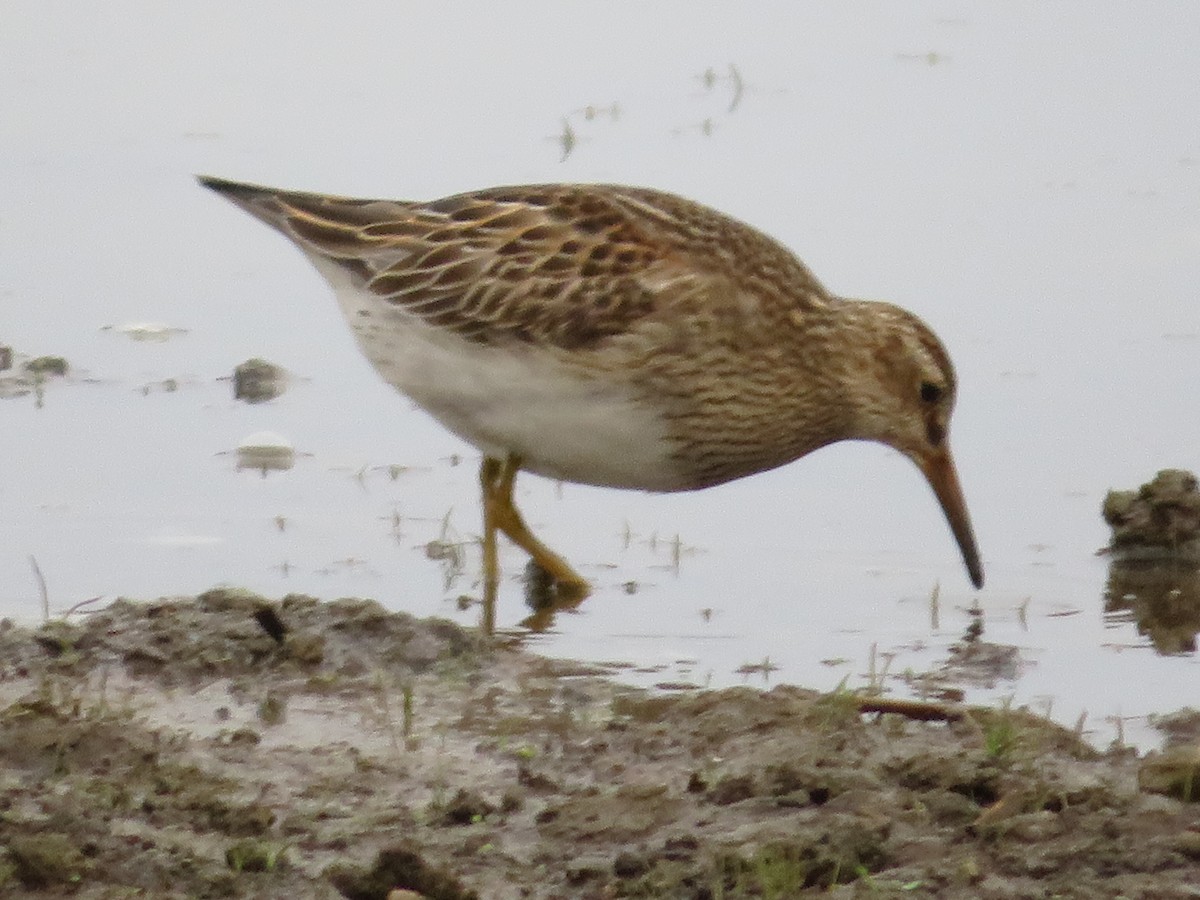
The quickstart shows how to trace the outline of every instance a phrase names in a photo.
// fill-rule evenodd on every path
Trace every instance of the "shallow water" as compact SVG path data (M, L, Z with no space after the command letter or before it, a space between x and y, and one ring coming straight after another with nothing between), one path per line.
M863 684L870 665L921 670L943 659L979 600L988 640L1020 647L1021 677L967 693L973 699L1014 697L1110 740L1118 715L1136 740L1144 715L1195 701L1197 654L1158 657L1133 626L1104 619L1101 502L1107 487L1134 487L1164 467L1200 468L1196 386L1200 381L1200 140L1195 127L1200 9L1189 5L1010 4L990 11L965 4L760 6L753 29L740 8L679 3L454 10L404 3L358 4L353 15L290 2L184 9L130 1L88 11L69 4L3 5L0 58L0 341L25 354L64 354L75 368L70 384L49 383L40 409L31 397L0 400L0 614L36 619L41 607L28 556L36 557L56 612L87 598L192 593L222 581L267 592L375 596L390 607L474 621L454 600L478 591L476 455L379 381L357 352L324 283L282 239L193 184L195 172L347 194L429 197L497 183L562 180L638 182L695 197L762 227L795 249L836 293L891 299L927 318L951 349L962 381L952 440L988 572L984 591L971 592L944 521L918 472L891 451L843 444L776 471L699 494L656 497L521 479L520 500L536 530L597 582L596 594L537 643L549 653L633 663L642 682L762 683L737 667L770 661L769 683ZM267 405L238 404L224 376L255 355L294 372L292 389ZM260 430L281 434L298 452L289 471L237 470L236 445ZM152 321L187 330L164 341L138 341L103 326ZM512 627L526 615L517 581L504 587L500 623ZM427 552L433 540L466 543L461 569ZM564 116L579 140L560 163ZM747 85L733 112L732 62ZM505 572L517 576L524 560L506 550ZM619 117L582 110L619 103Z

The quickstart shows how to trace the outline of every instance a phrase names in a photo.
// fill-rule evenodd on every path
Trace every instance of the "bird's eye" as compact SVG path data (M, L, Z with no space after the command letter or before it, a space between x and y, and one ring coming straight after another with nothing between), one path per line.
M943 390L941 386L931 382L922 382L920 386L920 397L922 401L928 404L933 404L938 402L941 398L943 394Z

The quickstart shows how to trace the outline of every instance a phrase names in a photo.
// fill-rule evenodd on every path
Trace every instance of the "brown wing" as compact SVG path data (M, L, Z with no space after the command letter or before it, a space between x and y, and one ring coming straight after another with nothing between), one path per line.
M366 290L434 324L478 342L515 340L571 349L592 347L660 315L667 306L732 303L738 290L756 292L783 284L797 305L824 303L824 290L789 251L755 230L690 201L653 191L607 186L553 185L489 189L425 203L360 200L275 191L208 179L203 181L289 236L306 251L340 265Z

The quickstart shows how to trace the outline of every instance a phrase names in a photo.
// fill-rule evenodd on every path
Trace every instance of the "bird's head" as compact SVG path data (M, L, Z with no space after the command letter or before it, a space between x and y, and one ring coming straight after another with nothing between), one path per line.
M956 378L948 353L931 329L913 314L889 304L864 301L844 301L845 328L857 336L845 375L852 438L883 442L909 457L925 475L942 507L958 545L971 581L977 587L983 586L983 572L970 519L948 443L949 425L956 397Z

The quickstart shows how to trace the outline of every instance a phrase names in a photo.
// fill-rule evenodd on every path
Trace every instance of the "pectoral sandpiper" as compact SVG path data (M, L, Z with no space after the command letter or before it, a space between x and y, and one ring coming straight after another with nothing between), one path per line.
M956 391L955 373L943 344L921 320L891 304L833 297L789 250L760 231L700 204L659 191L622 186L557 184L492 188L427 202L358 199L285 191L201 176L200 181L291 239L329 282L360 347L382 377L482 453L484 596L494 602L498 580L496 531L504 533L556 580L561 595L583 597L588 583L529 531L513 502L513 480L520 469L567 481L650 491L681 491L703 488L780 466L832 442L857 439L879 441L904 453L921 469L940 502L975 587L983 585L982 565L947 440Z

